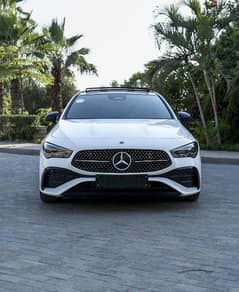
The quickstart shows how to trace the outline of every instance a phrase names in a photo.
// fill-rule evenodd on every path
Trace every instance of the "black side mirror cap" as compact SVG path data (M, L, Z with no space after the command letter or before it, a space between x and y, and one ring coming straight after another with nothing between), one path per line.
M182 112L178 112L178 115L181 122L188 122L193 121L193 119L191 115L189 113L181 111Z
M46 115L45 120L49 122L54 122L52 123L56 124L59 116L59 112L55 111L56 112L51 112Z

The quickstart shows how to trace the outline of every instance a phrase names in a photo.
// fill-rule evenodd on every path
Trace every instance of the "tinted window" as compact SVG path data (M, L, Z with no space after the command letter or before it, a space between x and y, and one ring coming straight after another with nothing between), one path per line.
M105 94L93 94L79 95L70 106L67 111L65 118L68 119L171 119L172 117L168 109L162 100L158 96L154 95L137 94L129 93L107 93Z

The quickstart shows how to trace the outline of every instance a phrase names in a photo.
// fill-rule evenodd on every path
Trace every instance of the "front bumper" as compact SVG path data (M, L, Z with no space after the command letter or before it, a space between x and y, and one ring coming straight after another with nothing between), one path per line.
M103 189L98 186L98 180L101 175L83 175L64 168L48 167L43 171L41 178L41 183L40 188L42 193L53 196L59 197L74 193L102 191L114 190L115 191L119 190L142 191L149 191L163 193L168 193L183 196L188 196L200 192L200 173L196 167L186 167L178 168L160 175L123 175L128 180L134 179L136 177L143 177L145 181L145 185L140 188L129 187L131 188L129 190L127 186L124 187L122 176L116 175L103 175L110 181L116 177L123 182L119 189L112 187Z
M146 186L141 190L146 191L155 191L164 193L167 192L173 192L177 195L182 196L189 196L200 192L201 184L201 164L200 151L196 158L173 158L169 150L167 152L173 163L168 167L157 172L145 173L122 173L118 174L112 173L91 173L77 168L72 165L72 159L77 152L73 153L71 157L62 159L56 158L46 159L41 149L40 158L40 191L45 194L53 196L60 197L72 192L85 192L100 191L97 187L97 176L103 175L112 176L126 176L128 177L138 175L143 175L147 177L147 181Z

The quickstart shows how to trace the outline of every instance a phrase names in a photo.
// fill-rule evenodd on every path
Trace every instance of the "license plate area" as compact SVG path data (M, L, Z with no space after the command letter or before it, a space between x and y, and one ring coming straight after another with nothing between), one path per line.
M118 189L143 189L147 187L147 183L148 179L147 176L141 175L133 175L123 176L103 175L98 175L100 176L96 176L96 187L99 189L113 189L111 190Z

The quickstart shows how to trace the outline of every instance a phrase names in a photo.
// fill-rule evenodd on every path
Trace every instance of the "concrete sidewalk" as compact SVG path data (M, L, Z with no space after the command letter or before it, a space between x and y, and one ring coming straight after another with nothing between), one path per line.
M14 154L33 155L39 155L40 149L40 144L24 143L18 143L4 142L0 142L0 153L10 153Z
M224 164L228 164L239 165L239 152L219 151L201 151L202 162L205 163ZM22 143L0 142L0 153L10 153L14 154L31 155L39 155L40 148L40 144Z

